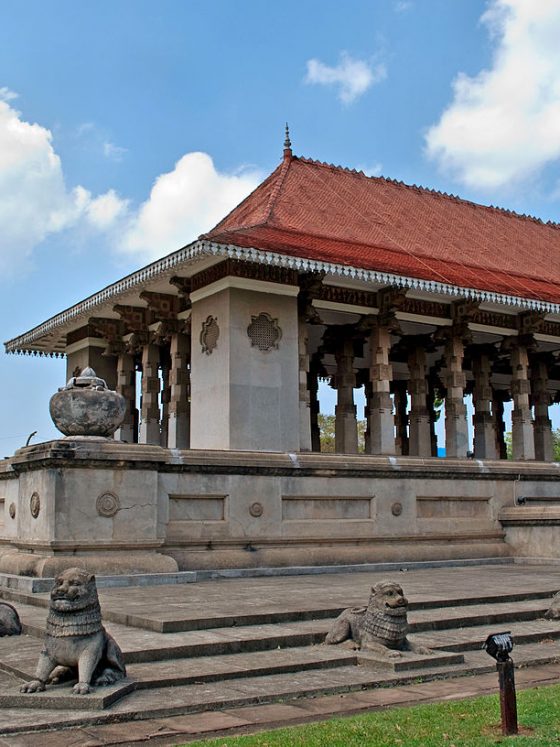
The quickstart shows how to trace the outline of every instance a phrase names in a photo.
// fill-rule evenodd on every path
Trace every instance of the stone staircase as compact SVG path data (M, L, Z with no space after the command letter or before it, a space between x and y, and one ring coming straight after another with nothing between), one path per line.
M70 725L160 717L388 686L495 671L495 664L480 648L489 633L510 629L515 643L513 657L518 667L560 661L560 621L546 621L543 616L560 582L560 568L550 577L535 567L531 581L516 591L470 590L469 594L411 594L409 618L412 639L434 650L433 657L407 654L390 665L343 646L327 646L322 643L331 623L342 608L331 596L321 604L306 594L288 610L281 599L238 604L238 611L230 601L196 609L176 603L176 608L153 602L159 591L151 591L152 605L140 603L141 594L123 590L101 597L106 627L119 643L127 662L128 679L109 688L99 688L89 696L71 696L68 684L49 688L46 693L19 695L17 684L33 677L45 625L48 596L21 592L4 592L18 609L25 629L23 637L0 639L0 735L31 728L52 728L53 723ZM370 580L353 575L347 606L353 606ZM228 582L222 582L221 591L228 591ZM330 583L326 576L315 583Z

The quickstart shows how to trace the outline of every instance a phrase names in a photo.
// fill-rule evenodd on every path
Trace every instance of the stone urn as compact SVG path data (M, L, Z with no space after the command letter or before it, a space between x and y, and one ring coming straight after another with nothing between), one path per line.
M83 370L79 376L72 377L65 387L60 388L52 397L49 404L50 415L57 429L67 436L84 436L111 437L124 420L126 405L124 397L116 392L109 390L105 381L97 377L94 370L88 367Z

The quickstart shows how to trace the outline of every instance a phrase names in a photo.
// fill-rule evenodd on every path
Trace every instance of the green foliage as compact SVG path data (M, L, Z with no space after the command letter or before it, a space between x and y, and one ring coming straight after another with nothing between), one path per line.
M321 452L331 453L335 453L335 416L319 414L318 421L320 431L321 447ZM358 446L359 452L364 452L365 448L365 440L366 420L358 420Z
M191 742L188 747L297 747L418 747L488 747L492 745L523 747L549 747L560 744L560 685L518 692L518 715L520 735L505 738L501 734L499 701L497 695L457 701L372 712L357 716L341 718L239 737L222 737L216 740Z
M552 430L553 448L553 461L560 461L560 429ZM512 443L512 435L511 431L505 433L505 440L508 460L513 458Z

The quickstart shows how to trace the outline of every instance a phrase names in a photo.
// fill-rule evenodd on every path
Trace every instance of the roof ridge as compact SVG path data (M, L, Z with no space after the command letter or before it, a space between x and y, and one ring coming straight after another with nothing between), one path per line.
M403 181L382 176L368 176L363 170L359 170L301 156L294 156L292 160L298 160L305 163L347 173L364 179L371 180L380 181L409 189L418 192L430 194L456 202L468 205L485 210L489 210L524 220L528 220L541 225L545 225L551 228L560 229L560 222L550 220L546 221L536 216L524 213L522 214L510 209L493 205L486 205L472 201L455 194L414 184L409 184Z
M284 159L280 167L280 171L275 185L271 191L265 209L265 216L262 224L266 224L271 217L275 202L283 185L292 160L293 160L293 156L289 156Z

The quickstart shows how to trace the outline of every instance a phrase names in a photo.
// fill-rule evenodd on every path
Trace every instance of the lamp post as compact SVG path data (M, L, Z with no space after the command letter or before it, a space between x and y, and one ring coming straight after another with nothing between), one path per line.
M513 648L513 642L510 631L488 636L483 646L487 653L495 659L499 677L500 701L502 728L503 735L512 735L518 733L516 694L514 676L514 663L509 654Z

